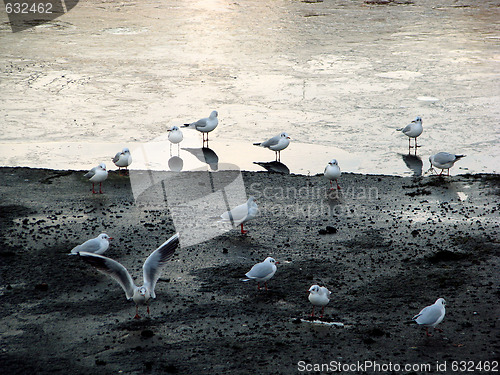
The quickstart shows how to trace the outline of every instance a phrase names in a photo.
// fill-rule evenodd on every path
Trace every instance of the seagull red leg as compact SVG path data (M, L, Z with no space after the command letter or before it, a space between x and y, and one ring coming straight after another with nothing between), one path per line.
M136 313L134 317L134 319L139 319L141 318L139 314L138 313L138 305L136 305Z
M315 316L314 313L314 304L312 310L312 311L310 315L310 317L314 317Z
M95 194L96 194L94 187L94 183L92 183L92 193Z
M243 229L243 223L240 224L241 228L241 234L245 234L249 232L248 231Z
M336 181L337 185L337 189L340 190L342 189L340 187L337 180Z
M320 318L323 318L324 312L325 305L324 307L323 305L321 312Z
M100 182L99 185L99 193L102 194L103 194L102 189L102 182Z

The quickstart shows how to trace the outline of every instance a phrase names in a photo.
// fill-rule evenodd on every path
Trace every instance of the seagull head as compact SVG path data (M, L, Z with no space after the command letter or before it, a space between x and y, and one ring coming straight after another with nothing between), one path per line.
M285 132L282 132L280 135L280 137L288 139L291 139L289 135Z
M214 110L215 111L212 111L209 117L212 119L218 117L218 112Z
M442 306L446 306L446 302L444 298L440 298L436 300L435 304L439 304L437 305L441 304Z
M279 264L279 262L277 262L274 258L270 257L267 257L264 261L264 262L272 264Z
M103 170L106 171L106 165L104 163L100 163L98 166L98 168Z
M334 166L332 165L337 165L338 167L338 163L336 159L332 159L328 164Z
M108 236L107 234L103 233L98 236L100 238L98 239L105 240L112 240L113 238Z
M166 131L170 131L168 132L172 131L176 131L180 129L176 126L172 126L171 128Z
M414 121L415 122L422 122L422 118L419 116L417 116Z
M309 290L308 291L308 292L315 293L319 293L320 288L319 285L314 285L312 286L311 286Z
M140 288L139 286L138 291L141 296L145 296L147 292L147 288L143 286L141 287Z
M130 153L130 150L127 148L123 148L122 153L123 154Z

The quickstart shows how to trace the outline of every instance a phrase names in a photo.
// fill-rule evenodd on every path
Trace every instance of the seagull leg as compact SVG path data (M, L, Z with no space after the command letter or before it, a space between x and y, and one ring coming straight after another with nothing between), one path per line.
M410 137L408 138L409 142L409 149L413 148L413 146L411 146L411 138Z
M99 193L102 194L103 194L102 189L102 182L100 182L99 185Z
M248 231L243 229L243 224L244 223L240 224L241 228L241 234L245 234L249 232Z
M325 305L324 307L323 305L321 312L320 318L323 318L324 312Z
M310 315L310 317L314 317L315 316L314 313L314 304L312 310L312 311Z
M268 289L267 284L267 280L266 282L264 282L265 289L267 292Z
M95 194L96 194L95 190L94 189L94 183L92 183L92 193Z
M428 331L428 327L426 327L426 335L427 337L431 337L432 336Z
M260 284L261 283L257 282L257 289L260 290L261 288L260 289Z
M340 187L337 180L336 181L337 185L337 189L340 190L342 189Z
M136 305L136 313L134 317L134 319L139 319L141 318L139 314L138 313L138 305Z
M150 314L149 302L147 305L147 312L149 316Z

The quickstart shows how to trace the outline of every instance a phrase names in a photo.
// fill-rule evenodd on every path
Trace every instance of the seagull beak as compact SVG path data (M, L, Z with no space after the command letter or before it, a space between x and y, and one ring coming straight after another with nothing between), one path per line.
M111 237L108 238L109 240L113 240L113 238Z
M275 261L275 264L280 264L279 261Z
M171 130L172 129L168 129L167 132L170 132Z
M291 137L289 136L286 138L291 140Z

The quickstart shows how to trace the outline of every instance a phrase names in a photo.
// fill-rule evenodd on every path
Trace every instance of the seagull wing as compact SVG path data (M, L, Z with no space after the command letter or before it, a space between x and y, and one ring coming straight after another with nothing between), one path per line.
M434 162L440 164L446 164L452 162L453 162L456 160L456 156L453 154L452 154L445 152L438 152L434 157Z
M101 255L85 252L80 252L79 254L82 259L93 266L99 271L111 277L117 281L126 293L127 299L131 299L134 295L134 291L136 287L133 281L131 276L127 270L123 265L116 261Z
M100 249L101 245L100 240L96 238L89 240L80 245L77 246L71 250L71 253L75 254L79 252L83 252L94 253Z
M112 160L115 164L120 158L121 152L118 152L112 159Z
M264 278L270 274L273 270L272 265L268 263L259 263L253 266L249 272L245 274L245 276L251 279L259 279Z
M84 177L91 178L96 174L97 167L92 168L89 172L87 172L84 176Z
M144 285L150 292L152 298L156 298L154 290L156 283L160 276L161 272L169 258L171 258L179 244L179 234L177 233L165 242L148 257L145 262L143 268Z
M221 219L222 218L224 222L232 222L235 224L233 225L238 225L243 221L244 221L248 214L248 207L247 202L243 204L238 206L229 211L227 211L221 215Z
M261 143L260 146L264 147L268 147L267 148L278 144L280 139L280 135L277 135Z
M427 325L431 325L437 322L440 317L441 317L442 311L441 307L437 305L430 305L421 310L419 314L418 314L411 319L415 320L418 324Z

